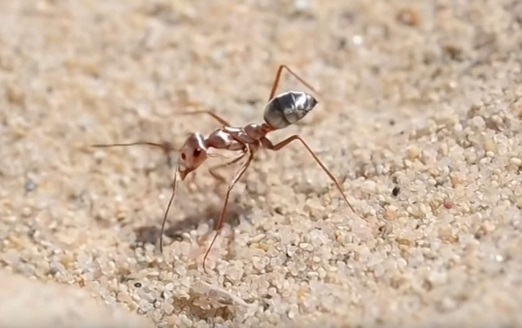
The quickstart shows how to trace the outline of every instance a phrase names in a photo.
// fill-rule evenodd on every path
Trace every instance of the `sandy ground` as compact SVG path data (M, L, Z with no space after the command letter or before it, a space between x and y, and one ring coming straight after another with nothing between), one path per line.
M504 327L522 326L522 178L522 85L522 2L515 0L449 1L243 1L233 6L231 1L32 1L4 0L0 2L0 258L3 278L12 273L53 284L69 285L96 301L101 310L85 318L82 326L92 326L108 307L129 311L129 323L136 313L153 325L164 327L361 327L425 327L429 326ZM234 190L227 223L208 260L209 274L203 273L201 262L215 218L219 215L224 189L202 168L194 180L181 183L169 218L163 257L154 245L170 191L172 172L160 151L143 147L116 149L89 149L92 143L169 140L179 147L189 131L211 132L218 125L210 118L173 115L196 107L212 109L236 125L260 121L278 64L288 64L318 90L320 104L300 124L272 134L273 141L299 132L338 178L356 210L355 215L303 147L295 144L280 152L262 152ZM10 299L25 310L41 292L22 282ZM77 303L55 286L42 304L65 309ZM14 322L5 309L9 302L0 303L0 321L5 328ZM307 90L286 76L280 90ZM31 312L23 315L28 320L41 320ZM1 278L2 294L11 280ZM221 172L231 178L233 168Z

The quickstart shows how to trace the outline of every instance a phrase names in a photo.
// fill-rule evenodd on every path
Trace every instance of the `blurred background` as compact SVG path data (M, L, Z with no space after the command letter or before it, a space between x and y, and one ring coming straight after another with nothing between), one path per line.
M157 326L314 326L373 326L504 323L513 326L520 324L520 253L522 242L518 232L521 206L520 155L522 3L514 0L448 1L220 1L18 1L0 0L0 268L22 276L81 287L95 298L138 313ZM154 246L170 189L172 172L161 151L146 148L92 149L91 144L136 141L168 141L179 147L189 132L209 133L218 126L209 117L182 117L174 114L198 108L211 109L237 126L260 121L278 65L287 64L318 90L319 105L299 124L271 135L274 141L299 132L341 182L358 214L344 206L336 189L302 147L295 145L276 153L262 152L233 193L225 230L211 254L211 276L201 271L201 256L207 245L200 238L211 231L221 206L224 189L203 170L180 187L168 223L166 255L158 256ZM201 280L241 297L245 304L217 297ZM286 74L279 90L308 90Z

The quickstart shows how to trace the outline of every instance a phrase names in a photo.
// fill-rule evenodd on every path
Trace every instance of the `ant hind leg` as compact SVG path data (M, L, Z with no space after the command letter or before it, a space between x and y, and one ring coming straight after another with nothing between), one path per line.
M270 101L275 95L279 84L283 69L285 69L300 82L308 88L313 92L317 94L318 92L307 82L301 77L293 71L286 65L280 65L277 70L270 94L268 101Z
M297 140L301 142L301 143L307 150L309 152L316 162L323 170L334 183L345 201L354 213L356 212L344 193L338 181L317 156L303 139L298 135L293 135L274 145L269 139L265 137L261 141L264 147L270 150L278 151L292 142L292 141Z

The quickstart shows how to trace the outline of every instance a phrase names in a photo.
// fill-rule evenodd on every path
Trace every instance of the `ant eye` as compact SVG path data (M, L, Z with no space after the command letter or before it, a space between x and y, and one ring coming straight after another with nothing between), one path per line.
M195 149L193 153L193 157L197 157L201 154L201 150L199 149Z
M181 159L184 160L186 159L186 157L185 153L181 153Z

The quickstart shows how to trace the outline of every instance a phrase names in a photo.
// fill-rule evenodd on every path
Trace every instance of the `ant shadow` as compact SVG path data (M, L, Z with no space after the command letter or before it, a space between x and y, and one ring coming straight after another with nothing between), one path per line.
M183 241L183 234L197 229L201 223L209 223L213 230L220 215L222 208L222 203L218 204L209 204L206 208L190 213L183 219L168 226L164 231L164 235L171 240L169 244L164 238L164 247L173 243ZM143 247L147 244L152 244L159 248L159 239L161 231L160 224L156 225L145 225L134 229L136 237L135 241L131 246L132 249ZM225 215L225 224L233 228L239 226L241 217L246 217L251 210L250 208L244 207L237 204L234 200L229 201Z

